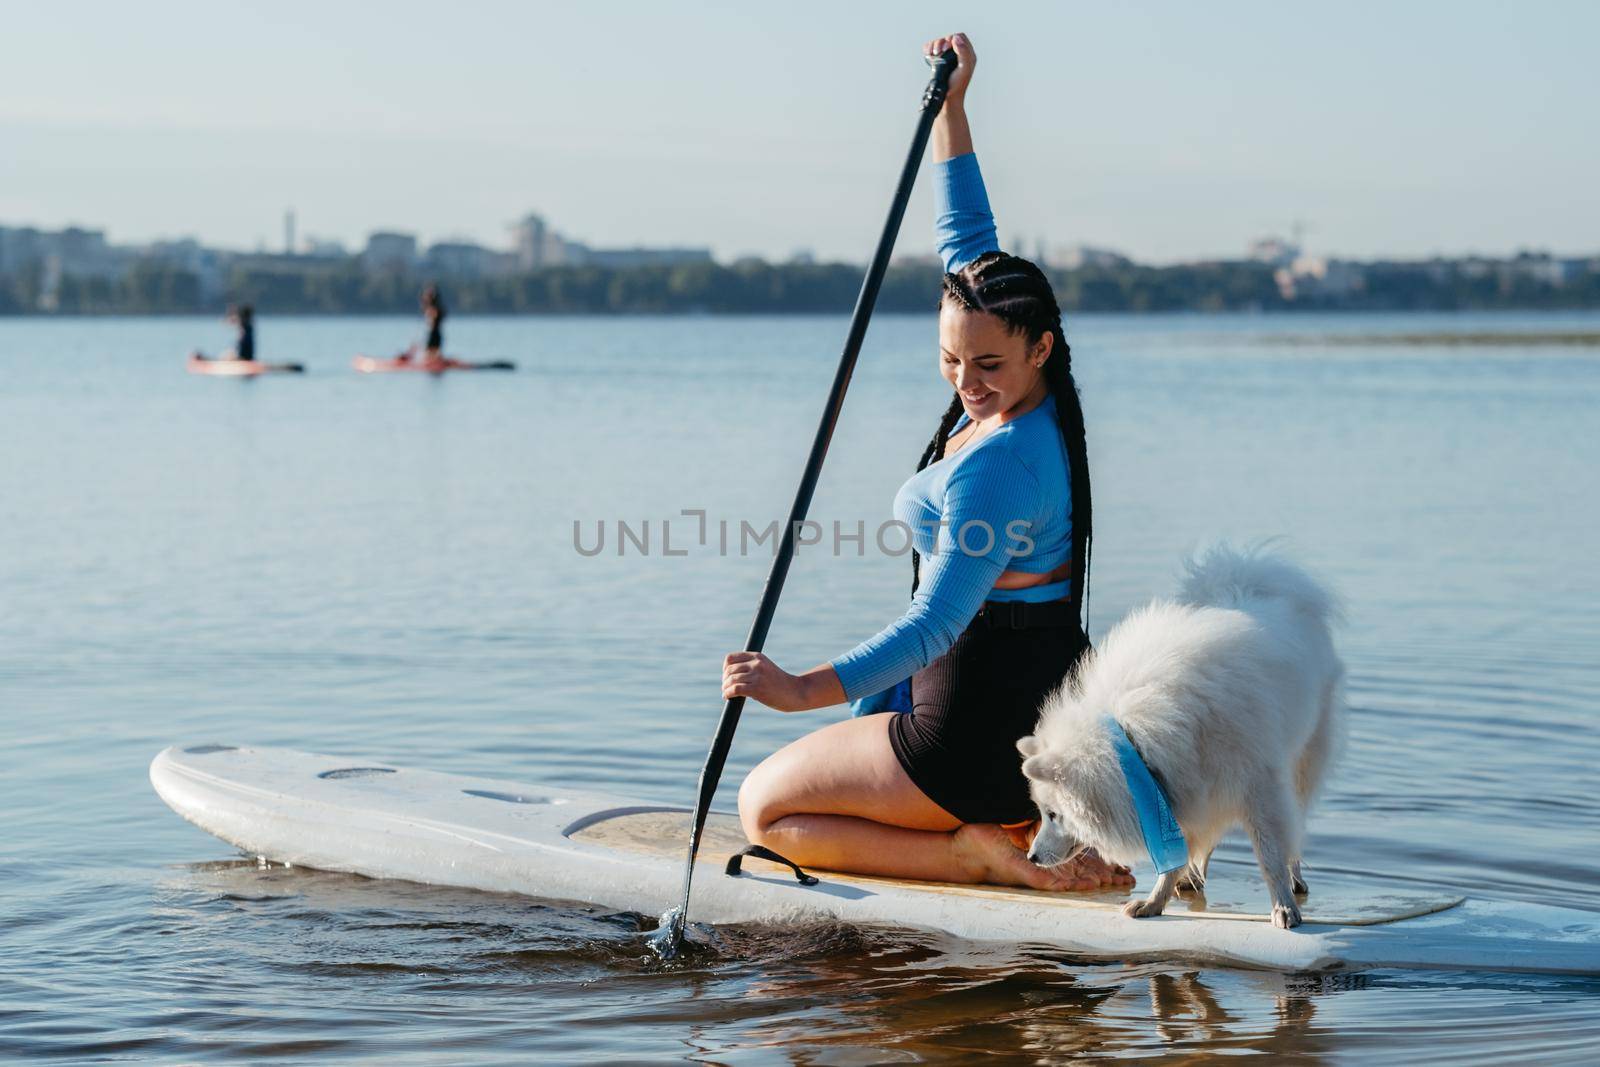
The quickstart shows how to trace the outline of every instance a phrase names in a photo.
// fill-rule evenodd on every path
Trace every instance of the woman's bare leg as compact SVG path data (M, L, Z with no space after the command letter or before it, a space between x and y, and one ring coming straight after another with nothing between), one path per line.
M851 719L829 725L784 747L753 770L740 788L740 815L747 837L805 866L919 880L1017 885L1043 889L1090 889L1105 885L1131 885L1133 880L1091 855L1074 864L1047 870L1033 865L998 825L964 824L927 798L909 779L889 745L887 714Z

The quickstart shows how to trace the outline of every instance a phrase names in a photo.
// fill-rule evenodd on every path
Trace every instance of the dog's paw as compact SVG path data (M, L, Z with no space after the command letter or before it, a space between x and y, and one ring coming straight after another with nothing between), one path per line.
M1190 870L1180 878L1176 885L1176 889L1181 892L1204 892L1205 878Z
M1299 926L1302 921L1301 911L1294 903L1274 905L1271 916L1272 925L1281 929L1289 929Z
M1148 900L1137 900L1124 904L1122 910L1124 915L1133 918L1139 918L1152 917L1161 915L1164 909L1164 905L1156 904Z
M1307 883L1298 876L1294 876L1292 883L1292 891L1294 895L1298 897L1308 895L1309 891Z

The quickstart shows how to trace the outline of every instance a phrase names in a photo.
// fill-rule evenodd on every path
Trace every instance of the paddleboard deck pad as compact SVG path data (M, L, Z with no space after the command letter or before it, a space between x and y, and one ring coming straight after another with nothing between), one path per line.
M832 920L930 930L972 940L1047 944L1095 958L1192 960L1292 971L1388 966L1600 975L1600 914L1526 903L1474 900L1403 886L1318 885L1302 903L1305 925L1285 931L1269 925L1266 891L1257 879L1214 873L1204 898L1175 899L1161 918L1133 919L1120 914L1128 892L1050 893L1017 888L915 882L812 870L818 884L805 886L784 866L746 857L740 876L726 875L723 865L747 844L734 816L711 817L700 849L689 918L694 922L727 923ZM636 803L614 796L401 768L391 764L272 748L201 744L168 748L155 757L149 772L156 791L178 814L251 856L317 869L577 902L655 915L678 903L690 816L685 809Z
M304 365L299 363L269 363L253 360L224 359L189 356L186 365L189 373L228 377L252 377L273 373L304 373Z
M362 373L418 372L439 373L458 370L489 370L510 371L516 369L516 363L509 361L488 361L476 362L450 358L431 361L417 358L403 359L398 358L386 359L357 355L352 362L354 369Z

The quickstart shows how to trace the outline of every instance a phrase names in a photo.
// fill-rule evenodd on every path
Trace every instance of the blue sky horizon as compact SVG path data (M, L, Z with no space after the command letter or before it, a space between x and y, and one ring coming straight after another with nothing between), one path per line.
M969 109L1004 243L1096 244L1154 263L1242 254L1249 239L1304 224L1307 250L1349 258L1600 251L1600 143L1591 114L1600 79L1588 49L1600 35L1600 5L1553 3L1524 7L1479 2L1299 9L1253 2L1205 8L1019 3L995 10L948 3L814 4L799 12L714 3L679 9L625 2L594 10L481 1L446 10L406 0L372 10L287 0L264 9L176 0L143 10L108 4L15 7L6 14L13 47L0 79L0 225L103 226L117 243L190 235L227 248L281 247L284 210L295 209L299 233L359 246L368 232L390 228L505 247L512 220L536 211L567 237L595 245L709 245L723 259L749 254L782 259L803 248L822 258L861 261L870 253L912 125L925 72L916 56L923 38L963 28L976 40L981 62ZM899 252L918 253L932 214L925 174L902 231Z

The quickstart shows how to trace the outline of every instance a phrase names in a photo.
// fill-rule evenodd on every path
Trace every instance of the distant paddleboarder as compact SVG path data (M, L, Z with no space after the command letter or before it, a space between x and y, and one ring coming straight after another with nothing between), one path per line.
M233 378L252 378L264 374L287 373L302 373L305 369L302 363L267 363L256 360L253 315L253 308L246 303L229 307L228 320L235 328L236 334L233 348L212 359L197 351L191 353L187 365L190 373Z
M219 355L216 359L223 361L252 361L255 357L255 350L253 316L253 307L248 304L231 305L227 314L227 320L236 330L235 342L232 349ZM197 350L191 357L198 360L211 359Z
M422 290L419 300L427 329L422 355L424 364L438 364L443 362L442 324L446 317L446 309L437 285L429 284ZM414 358L417 349L414 344L397 358L401 361L408 361Z
M421 292L419 301L427 329L426 338L422 345L422 359L416 359L418 346L414 344L393 359L379 359L364 355L357 355L354 360L355 369L364 373L402 372L423 372L438 374L446 371L515 370L515 362L502 360L488 361L471 361L446 357L443 350L442 326L447 314L444 302L437 286L429 283Z
M235 326L237 333L232 358L246 361L255 359L253 308L250 304L240 304L230 310L230 322Z

